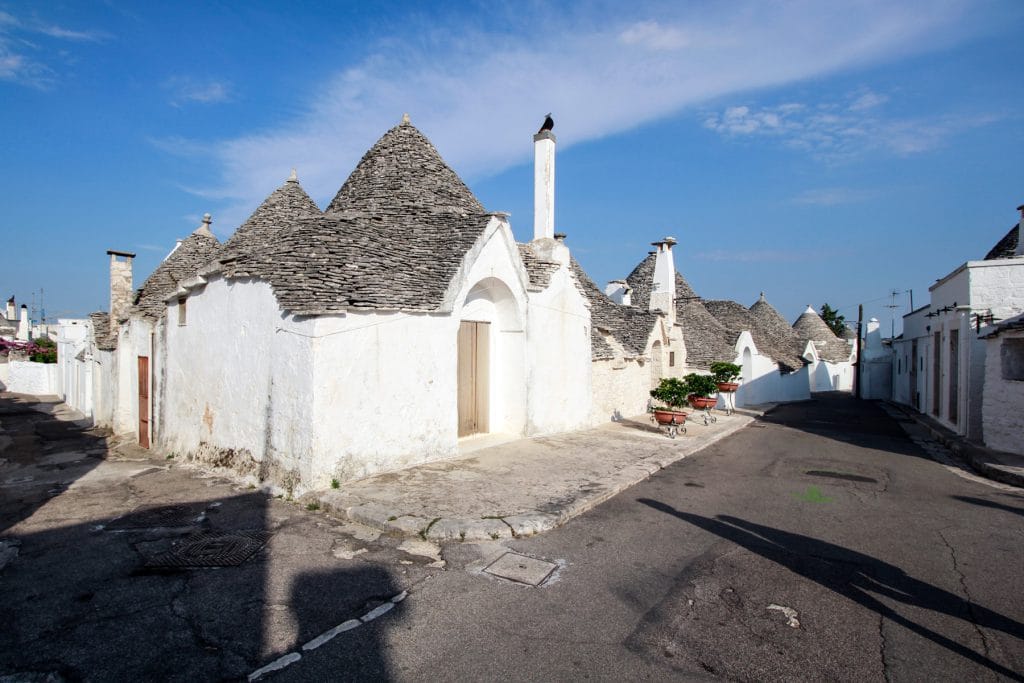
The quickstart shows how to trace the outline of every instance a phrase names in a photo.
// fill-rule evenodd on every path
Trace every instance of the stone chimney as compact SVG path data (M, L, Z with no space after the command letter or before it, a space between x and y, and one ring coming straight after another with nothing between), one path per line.
M613 280L608 283L605 288L605 294L616 303L622 305L631 306L631 295L632 289L625 280Z
M674 318L675 286L675 272L672 247L677 241L672 237L668 236L659 241L651 244L657 248L649 307L653 311L661 311Z
M106 251L110 258L110 307L109 312L110 334L116 334L120 320L126 318L132 302L133 285L132 276L132 261L135 256L134 253L110 250Z
M29 316L27 306L23 304L20 310L20 317L16 335L16 338L21 341L28 341L30 336L30 327Z
M1021 216L1018 223L1017 232L1017 244L1014 253L1014 257L1024 257L1024 203L1016 208L1020 212Z
M14 321L16 314L16 307L15 298L13 295L6 303L6 313L5 318L10 321Z
M534 239L554 239L554 195L555 173L555 148L556 138L550 130L540 132L533 136L535 151L535 196L534 219Z

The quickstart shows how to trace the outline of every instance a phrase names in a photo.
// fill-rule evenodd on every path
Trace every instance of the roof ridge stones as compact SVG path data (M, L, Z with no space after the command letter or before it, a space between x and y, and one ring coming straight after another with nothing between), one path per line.
M571 258L570 266L579 290L590 303L592 337L592 359L596 360L608 357L608 345L602 338L600 344L596 344L594 330L599 329L607 332L619 343L630 357L644 356L650 335L661 315L642 308L618 305L604 294L587 274L575 258Z
M990 260L1010 258L1014 257L1020 238L1020 223L1013 226L990 250L986 255L983 260Z
M195 276L202 267L206 265L220 253L222 245L209 230L209 214L205 214L203 223L174 249L156 268L137 291L129 315L139 315L150 321L158 320L166 311L166 299L177 290L181 282Z
M760 353L769 357L786 371L795 371L803 367L804 361L799 355L779 344L758 317L740 303L728 300L704 300L703 304L712 315L729 331L731 338L730 342L734 345L740 334L745 330L749 331Z

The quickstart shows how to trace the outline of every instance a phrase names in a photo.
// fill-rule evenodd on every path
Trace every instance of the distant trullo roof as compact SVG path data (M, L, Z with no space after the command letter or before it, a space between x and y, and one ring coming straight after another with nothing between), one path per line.
M649 307L650 295L652 288L656 258L656 253L649 253L633 270L625 280L632 289L631 298L631 304L645 309ZM677 270L675 276L676 299L694 299L698 297L689 284Z
M606 296L585 272L577 261L573 258L571 262L572 271L581 292L590 303L592 338L592 356L594 360L613 357L611 349L595 330L602 330L610 334L623 348L627 355L633 357L643 355L652 330L661 316L644 308L619 305Z
M851 353L850 346L848 342L836 336L831 329L812 307L809 305L793 325L793 330L800 339L805 342L813 342L820 358L830 362L843 362L849 360Z
M1020 236L1019 224L1013 226L1003 238L992 247L983 260L989 260L1011 258L1015 255L1015 251L1017 247Z
M263 254L251 253L239 259L238 269L269 281L282 308L305 316L344 311L349 308L368 308L433 311L441 306L445 291L461 265L463 257L482 233L491 217L427 139L406 120L390 130L366 153L323 214L292 217Z
M164 313L166 308L166 299L178 288L179 283L195 276L202 267L206 265L218 255L222 246L209 229L209 214L206 214L201 225L175 248L153 272L136 292L131 313L140 315L149 320L159 319Z
M734 345L741 332L745 330L749 331L759 352L775 361L786 371L795 371L804 366L804 360L792 350L780 345L759 318L744 306L734 301L722 300L706 300L702 303L707 309L730 333L730 344Z
M791 326L766 299L762 291L758 300L749 309L752 314L760 323L774 345L781 350L788 351L797 357L801 357L805 347Z

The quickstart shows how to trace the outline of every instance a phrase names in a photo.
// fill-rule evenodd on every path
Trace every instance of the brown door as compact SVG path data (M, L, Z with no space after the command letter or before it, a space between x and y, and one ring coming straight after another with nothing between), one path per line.
M954 330L949 331L949 351L950 355L949 366L949 396L948 413L950 422L956 424L958 420L958 405L959 363L958 336L959 330Z
M458 436L487 432L489 428L488 420L489 410L489 323L482 322L462 321L459 326L458 338Z
M942 380L941 371L942 367L941 358L942 351L941 344L941 332L935 332L933 336L933 380L932 411L933 415L939 416L941 407L941 394Z
M150 407L149 396L150 392L149 383L149 357L138 356L138 388L139 392L138 401L139 429L139 445L145 448L149 448L150 444L150 432L149 434L150 420L149 413Z

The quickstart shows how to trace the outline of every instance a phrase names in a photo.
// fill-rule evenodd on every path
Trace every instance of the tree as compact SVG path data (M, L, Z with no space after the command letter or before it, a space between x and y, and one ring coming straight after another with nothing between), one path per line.
M833 332L837 336L841 337L845 331L845 317L841 315L827 303L823 303L820 313L821 317Z

